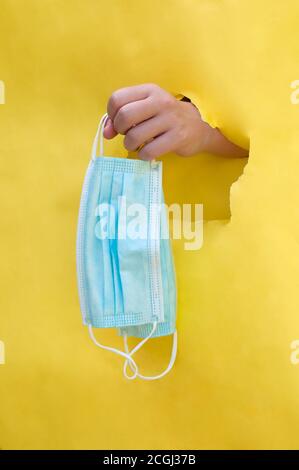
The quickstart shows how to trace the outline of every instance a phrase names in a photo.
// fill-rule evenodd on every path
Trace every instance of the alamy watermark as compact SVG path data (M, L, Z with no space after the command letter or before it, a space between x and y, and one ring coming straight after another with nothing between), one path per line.
M298 105L299 103L299 80L293 80L295 81L291 82L290 86L294 91L291 93L290 98L292 104L294 105Z
M0 105L3 104L5 104L5 85L3 81L1 79L0 82Z
M118 196L117 204L103 203L98 204L95 210L96 223L95 228L95 234L97 238L102 240L107 239L130 240L165 239L171 238L175 240L181 239L185 239L184 246L184 250L199 250L203 242L203 204L179 204L175 203L168 205L164 203L151 203L147 205L136 203L127 204L126 196Z
M298 339L291 341L290 347L292 351L290 355L290 360L291 364L296 365L298 365L299 363L299 341Z
M5 346L4 342L0 340L0 365L6 364L5 363Z

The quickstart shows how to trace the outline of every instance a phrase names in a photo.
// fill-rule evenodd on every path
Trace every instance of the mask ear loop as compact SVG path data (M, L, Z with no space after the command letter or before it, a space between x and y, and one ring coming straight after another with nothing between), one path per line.
M104 129L106 123L109 118L109 117L108 113L105 113L102 117L98 126L98 128L93 143L91 156L92 160L96 160L97 156L96 154L97 152L98 142L100 138L100 157L104 155L104 143L103 132L101 132L102 128ZM155 158L149 163L153 166L155 166L156 162Z
M124 345L126 353L131 358L132 355L136 352L151 338L155 331L157 327L157 322L153 322L153 327L149 335L141 341L133 348L131 352L129 351L127 341L127 333L124 334ZM135 378L138 374L138 368L134 360L130 361L128 362L127 358L124 364L123 373L126 378L130 380ZM127 371L127 367L129 363L130 365L131 371L135 374L132 376L128 375ZM134 369L135 367L136 365L137 371L136 375L135 376L136 368L134 373L134 370L131 366L132 361L134 362Z
M177 353L177 330L173 334L173 339L172 350L170 359L169 363L167 367L161 374L154 376L145 376L138 373L138 369L135 361L134 360L134 368L136 365L137 371L132 368L132 362L125 361L123 371L124 374L127 379L132 379L137 376L144 380L157 380L165 376L172 368L175 362L176 357ZM153 334L157 326L157 322L154 322L152 331L148 336L139 343L138 343L136 347L129 351L128 344L128 338L125 332L124 339L124 347L127 354L132 358L133 354L139 350L148 340ZM127 373L127 368L129 364L131 371L135 373L130 377Z
M112 352L125 358L127 363L129 362L131 370L133 371L133 375L131 376L127 376L131 379L135 379L138 374L138 369L137 365L134 360L134 359L131 358L131 355L124 352L115 348L104 345L97 341L95 337L93 332L92 325L88 325L89 334L92 340L95 344L97 346L105 350L111 351Z
M100 136L100 156L103 156L104 152L104 148L103 143L104 143L103 138L102 126L105 127L106 121L107 121L109 117L107 113L105 113L102 117L98 126L98 128L93 143L91 156L92 160L96 160L97 156L97 154L96 156L99 138Z

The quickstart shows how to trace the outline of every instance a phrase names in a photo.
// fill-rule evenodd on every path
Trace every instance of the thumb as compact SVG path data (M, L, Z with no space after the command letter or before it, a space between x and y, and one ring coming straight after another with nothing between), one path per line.
M111 139L117 135L117 133L114 128L113 126L113 122L111 118L109 117L106 122L105 125L103 132L104 137L107 139Z

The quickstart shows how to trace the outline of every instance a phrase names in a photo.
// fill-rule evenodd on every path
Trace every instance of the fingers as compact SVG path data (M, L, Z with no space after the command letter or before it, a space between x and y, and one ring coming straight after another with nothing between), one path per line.
M166 131L166 132L156 137L150 142L145 144L142 148L138 153L139 157L144 160L152 160L166 153L173 151L174 147L174 136L172 131Z
M143 100L149 97L154 87L159 87L154 84L149 84L144 84L138 85L121 88L115 91L111 96L108 102L107 107L107 112L113 121L115 117L120 108L129 103L140 100Z
M144 100L138 100L127 104L120 108L120 109L115 116L113 123L115 130L120 134L124 135L131 129L133 125L137 125L144 121L148 120L157 114L159 110L158 100L153 100L150 96Z
M104 137L109 139L118 134L125 135L124 144L127 149L133 151L140 149L139 157L150 160L162 154L173 150L174 146L171 140L169 132L170 127L175 127L172 117L175 113L175 109L174 104L177 104L177 100L169 93L162 89L158 85L151 83L122 88L115 91L111 96L108 102L107 111L109 118L104 130ZM173 140L176 135L172 135ZM171 121L172 126L168 125Z
M169 127L166 124L165 120L161 114L151 118L144 121L136 126L131 128L126 134L123 142L126 149L130 151L136 151L142 144L146 142L150 139L159 135L167 131Z

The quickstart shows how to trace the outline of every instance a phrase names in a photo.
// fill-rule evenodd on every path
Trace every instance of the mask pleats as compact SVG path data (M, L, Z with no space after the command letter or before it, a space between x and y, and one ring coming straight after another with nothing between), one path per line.
M104 274L101 280L103 283L102 292L103 290L103 316L111 318L106 318L107 323L111 322L113 325L114 309L114 288L113 275L112 256L110 250L110 239L109 241L111 218L111 212L109 209L109 205L111 196L113 176L112 172L103 170L102 173L98 209L98 215L99 219L96 227L98 228L102 250L102 254L101 259L102 263L102 269Z
M128 172L124 174L123 189L123 195L125 195L127 221L120 221L122 233L126 238L124 239L118 238L118 249L119 269L122 287L124 307L125 312L136 320L130 324L140 324L150 320L151 316L151 309L149 295L149 274L148 269L147 236L147 226L148 216L143 194L146 194L148 182L148 174L144 174Z
M123 294L120 274L119 271L118 246L118 232L119 210L118 204L123 188L123 173L121 172L114 171L113 176L113 180L111 192L110 205L111 216L110 223L110 250L111 256L113 277L114 295L114 313L117 320L124 316L124 307Z

